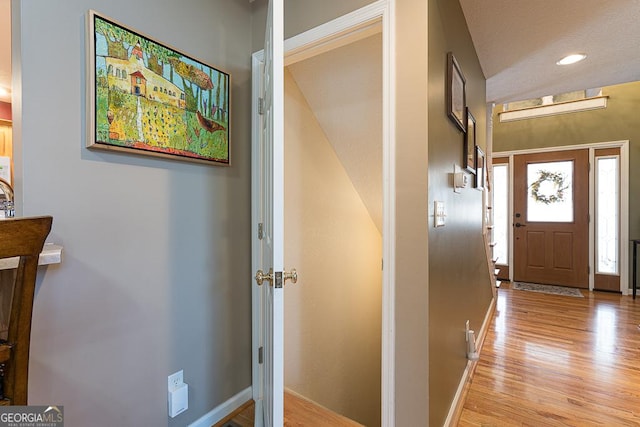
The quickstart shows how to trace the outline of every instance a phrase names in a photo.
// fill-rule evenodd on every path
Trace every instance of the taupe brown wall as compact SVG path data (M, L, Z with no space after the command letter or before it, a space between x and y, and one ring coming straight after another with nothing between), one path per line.
M395 264L395 365L395 424L399 426L428 426L430 405L429 386L430 377L429 366L429 249L427 235L428 211L428 148L427 69L427 3L422 0L396 1L396 79L395 83L396 95L395 113L396 117L396 198L395 211L396 217Z
M481 69L458 1L442 0L429 0L429 7L429 184L429 250L429 297L430 303L429 324L430 368L430 426L443 425L466 364L465 320L470 320L472 329L479 330L491 302L492 294L482 232L482 192L473 187L473 177L469 176L471 185L457 194L453 192L451 177L454 164L461 166L463 154L463 135L447 116L445 99L447 52L453 52L466 78L467 103L477 122L477 142L482 148L486 147L485 135L486 129L485 79ZM437 229L433 226L433 201L445 202L446 225Z
M290 73L285 71L285 265L297 268L299 275L299 284L287 286L285 301L285 386L302 395L334 411L371 427L380 426L381 376L381 307L382 276L380 261L382 257L382 237L305 99Z
M630 147L629 208L629 228L630 238L640 238L640 198L633 196L640 192L640 168L636 167L640 162L640 126L638 120L637 108L640 103L640 81L603 88L603 95L609 96L607 109L596 110L502 123L499 122L498 113L502 111L502 105L495 106L493 117L493 136L494 152L540 148L557 147L569 145L625 140L629 140Z

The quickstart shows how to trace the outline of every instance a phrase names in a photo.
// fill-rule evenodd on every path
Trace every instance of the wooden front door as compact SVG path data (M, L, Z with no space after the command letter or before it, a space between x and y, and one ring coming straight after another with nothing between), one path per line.
M588 234L589 216L589 157L588 150L573 150L569 151L540 153L514 156L514 281L560 285L581 288L588 288L588 268L589 246Z

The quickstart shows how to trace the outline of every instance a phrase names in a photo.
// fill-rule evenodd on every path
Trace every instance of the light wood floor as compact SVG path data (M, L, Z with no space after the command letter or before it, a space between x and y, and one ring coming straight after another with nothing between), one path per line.
M489 331L471 382L458 426L640 426L640 297L636 300L616 294L583 292L584 298L567 297L512 290L507 287L499 288L495 317Z
M284 400L284 427L291 427L306 426L311 427L362 427L362 425L316 404L295 394L285 391ZM243 407L239 413L233 416L232 420L222 422L213 427L253 427L254 423L254 405L251 403Z
M458 426L504 427L515 426L539 427L552 426L600 426L609 427L640 426L640 297L636 300L616 294L582 291L584 298L547 295L533 292L511 290L508 283L499 289L495 316L489 330L468 391ZM318 407L314 407L306 401L288 393L285 396L285 426L360 426L358 424ZM253 427L253 406L234 418L232 426Z

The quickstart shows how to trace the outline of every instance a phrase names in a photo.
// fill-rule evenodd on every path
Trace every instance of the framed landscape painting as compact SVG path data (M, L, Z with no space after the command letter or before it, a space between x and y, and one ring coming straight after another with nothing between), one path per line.
M87 72L88 92L88 124L87 147L128 152L213 164L228 165L230 161L230 98L231 76L227 73L204 63L139 33L93 11L88 12L88 68Z

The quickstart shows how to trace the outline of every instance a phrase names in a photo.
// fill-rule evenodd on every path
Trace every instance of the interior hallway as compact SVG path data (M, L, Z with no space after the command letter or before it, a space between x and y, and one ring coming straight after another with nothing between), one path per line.
M498 290L496 311L473 375L458 426L588 426L592 425L623 426L640 426L640 364L637 359L640 346L640 301L627 296L611 293L581 291L585 298L549 295L534 292L513 290L506 284Z
M471 381L458 426L500 427L505 426L640 426L640 411L637 404L640 397L640 364L637 357L640 344L640 300L612 293L582 291L583 298L550 295L534 292L512 290L507 282L499 289L495 315L489 330ZM288 392L285 396L285 426L355 426L360 425L307 403ZM221 423L216 426L253 426L253 406L233 418L231 424Z

